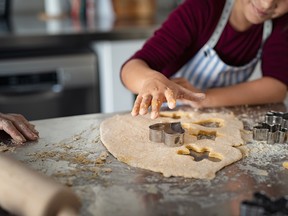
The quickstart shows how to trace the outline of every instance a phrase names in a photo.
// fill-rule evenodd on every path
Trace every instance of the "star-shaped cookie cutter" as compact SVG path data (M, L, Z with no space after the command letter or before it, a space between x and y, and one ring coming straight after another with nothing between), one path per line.
M170 147L178 147L184 144L184 135L185 131L182 127L180 122L174 122L170 123L157 123L149 126L149 137L150 141L155 142L161 143L162 142L166 145Z
M253 127L253 139L259 141L265 141L269 144L273 144L278 143L282 144L283 143L288 143L288 113L278 112L274 111L271 111L267 112L264 118L264 122L259 123Z

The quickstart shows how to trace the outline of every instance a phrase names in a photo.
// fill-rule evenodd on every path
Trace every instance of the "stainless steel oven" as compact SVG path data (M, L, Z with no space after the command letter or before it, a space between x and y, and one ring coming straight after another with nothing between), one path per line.
M61 55L11 59L0 60L0 112L9 113L20 113L30 120L68 116L100 112L99 98L99 94L96 56L92 53L80 53L82 54Z

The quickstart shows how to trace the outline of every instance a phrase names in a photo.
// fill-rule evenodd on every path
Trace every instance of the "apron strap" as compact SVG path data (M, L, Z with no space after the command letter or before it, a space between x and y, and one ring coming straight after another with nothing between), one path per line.
M211 48L214 48L216 45L226 25L230 15L232 8L234 4L234 0L226 0L226 2L223 10L219 21L214 32L207 43Z
M209 47L214 48L216 45L229 19L229 17L231 13L232 8L234 4L234 0L226 0L225 5L223 10L219 21L214 32L206 44L210 45L209 46ZM263 27L262 42L261 47L262 47L266 40L271 34L273 26L273 24L272 20L266 20Z
M272 20L266 20L264 24L263 30L262 41L262 47L268 37L271 35L273 27L273 23Z

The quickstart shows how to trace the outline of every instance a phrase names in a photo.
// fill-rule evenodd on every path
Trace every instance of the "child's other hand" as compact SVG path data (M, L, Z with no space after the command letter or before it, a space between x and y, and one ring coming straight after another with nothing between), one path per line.
M189 90L194 92L201 93L201 90L200 90L196 88L192 85L191 84L186 78L178 77L180 78L174 78L170 80L185 88ZM206 102L207 100L207 94L204 100L197 100L198 101L192 100L180 99L179 101L183 104L188 105L194 108L203 108L204 106L204 101Z

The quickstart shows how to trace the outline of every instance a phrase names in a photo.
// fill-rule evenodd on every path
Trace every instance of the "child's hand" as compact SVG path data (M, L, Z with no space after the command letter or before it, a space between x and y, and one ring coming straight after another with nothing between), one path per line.
M167 102L169 108L171 109L175 108L177 99L184 99L192 101L200 101L205 98L205 94L201 93L196 93L181 86L176 83L165 78L152 78L146 80L143 85L142 88L135 101L134 106L131 112L133 116L137 116L138 114L143 115L147 114L150 106L151 106L151 118L154 119L159 116L160 109L163 102Z
M20 143L26 142L28 140L37 140L38 138L38 134L39 134L37 130L35 130L35 126L29 122L26 118L19 114L6 114L0 113L0 130L4 131L11 136L11 137L15 142Z
M191 84L186 78L178 77L180 78L174 78L170 80L185 88L189 90L194 92L201 93L201 90L200 90L196 88L192 85ZM190 107L197 108L201 108L205 107L203 103L207 101L207 94L204 100L196 100L198 101L193 100L181 99L179 100L182 104L192 106Z
M177 84L191 91L199 93L201 92L200 90L196 88L192 85L191 84L186 78L178 77L180 78L173 78L170 80Z

